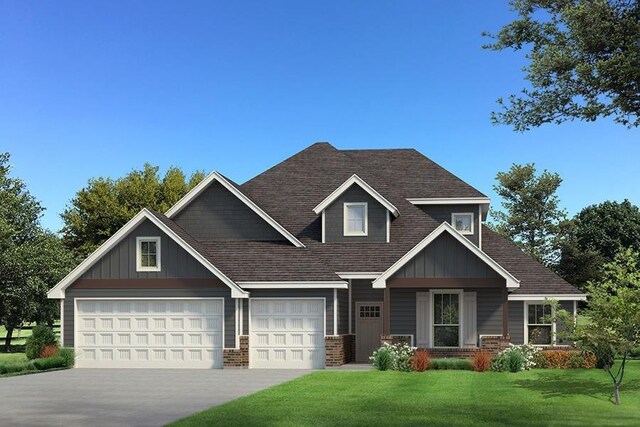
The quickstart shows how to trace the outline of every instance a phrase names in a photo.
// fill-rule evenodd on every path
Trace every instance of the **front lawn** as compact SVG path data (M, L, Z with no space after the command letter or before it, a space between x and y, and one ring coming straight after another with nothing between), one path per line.
M9 363L22 362L27 360L26 355L23 353L0 353L0 364Z
M328 371L316 372L285 384L210 409L175 423L176 426L223 425L276 425L280 426L321 425L482 425L486 426L507 425L558 425L637 426L640 415L640 361L631 361L622 391L622 406L614 406L610 399L610 384L606 373L600 370L534 370L515 374L507 373L456 371L429 371L425 373L412 373L365 371Z

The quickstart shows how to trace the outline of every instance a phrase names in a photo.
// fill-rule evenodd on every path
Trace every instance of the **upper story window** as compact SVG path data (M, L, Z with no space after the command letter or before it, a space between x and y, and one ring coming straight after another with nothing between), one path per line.
M452 213L452 225L456 230L462 234L467 235L474 234L474 213Z
M138 237L136 240L137 246L136 253L137 271L160 271L161 267L161 237Z
M344 236L368 236L368 210L367 203L344 203Z

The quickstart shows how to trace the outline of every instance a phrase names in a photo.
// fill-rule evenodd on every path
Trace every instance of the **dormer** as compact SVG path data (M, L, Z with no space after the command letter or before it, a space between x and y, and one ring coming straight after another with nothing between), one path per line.
M322 227L322 242L390 242L390 230L392 218L399 217L399 210L377 191L355 173L328 196L313 209L316 214L321 215Z

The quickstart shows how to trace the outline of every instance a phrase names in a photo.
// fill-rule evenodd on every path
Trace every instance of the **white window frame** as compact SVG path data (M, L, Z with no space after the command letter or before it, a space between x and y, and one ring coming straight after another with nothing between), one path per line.
M451 224L454 229L460 233L464 235L473 235L475 231L474 222L475 221L474 214L473 212L458 212L456 213L452 213L451 216ZM457 230L455 223L455 217L457 217L458 216L470 216L471 218L471 230L469 231L463 231Z
M551 317L555 320L555 310L553 306L550 302L541 300L539 301L524 301L524 343L529 345L529 322L528 318L529 314L529 306L543 305L547 305L551 306ZM541 347L556 346L556 322L552 320L551 325L551 342L548 344L530 344L536 347ZM538 325L545 326L549 324L536 324Z
M161 271L161 237L157 236L152 236L148 237L136 237L136 271L141 272L156 272ZM141 244L144 242L156 242L156 266L151 267L149 266L141 266Z
M430 315L429 348L447 349L462 348L463 346L463 328L464 306L463 289L435 289L430 292ZM435 347L434 342L436 324L435 323L435 294L458 294L459 302L458 324L459 334L458 346L454 347L448 346L443 346ZM438 326L449 326L450 325L437 325Z
M343 205L343 236L368 236L368 203L364 202L345 202ZM348 224L348 212L350 207L356 207L359 206L364 208L363 215L364 227L364 231L349 231Z

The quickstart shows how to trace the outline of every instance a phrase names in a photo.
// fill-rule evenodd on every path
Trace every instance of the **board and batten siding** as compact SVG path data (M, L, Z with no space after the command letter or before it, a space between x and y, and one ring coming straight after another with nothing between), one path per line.
M176 215L173 220L198 241L227 241L231 240L248 241L280 241L285 240L283 236L263 219L219 183L214 182Z
M212 274L208 270L154 224L146 220L140 224L127 236L108 252L82 275L80 279L149 279L172 278L213 278ZM161 257L161 271L155 272L136 272L136 237L161 237L160 251Z
M330 205L325 209L325 242L386 242L387 236L387 209L383 206L359 186L354 184L345 191ZM368 236L344 236L344 203L364 203L367 202L368 224Z
M384 293L383 289L376 289L372 288L372 280L356 279L351 281L352 307L351 306L352 316L352 332L356 333L356 318L357 314L356 307L356 303L361 302L383 302Z
M211 297L224 298L224 348L235 348L236 343L235 336L235 301L231 296L230 289L226 288L176 289L75 289L72 287L65 291L64 310L64 346L70 347L74 347L74 314L75 306L74 302L75 298L138 298L142 299L149 298L196 298Z
M471 235L463 235L478 247L479 241L479 232L480 228L479 207L481 205L475 204L466 204L464 205L415 205L440 223L445 222L451 224L452 218L452 213L473 213L474 217L474 233Z
M502 277L476 255L448 233L443 233L397 271L391 278L499 278Z

